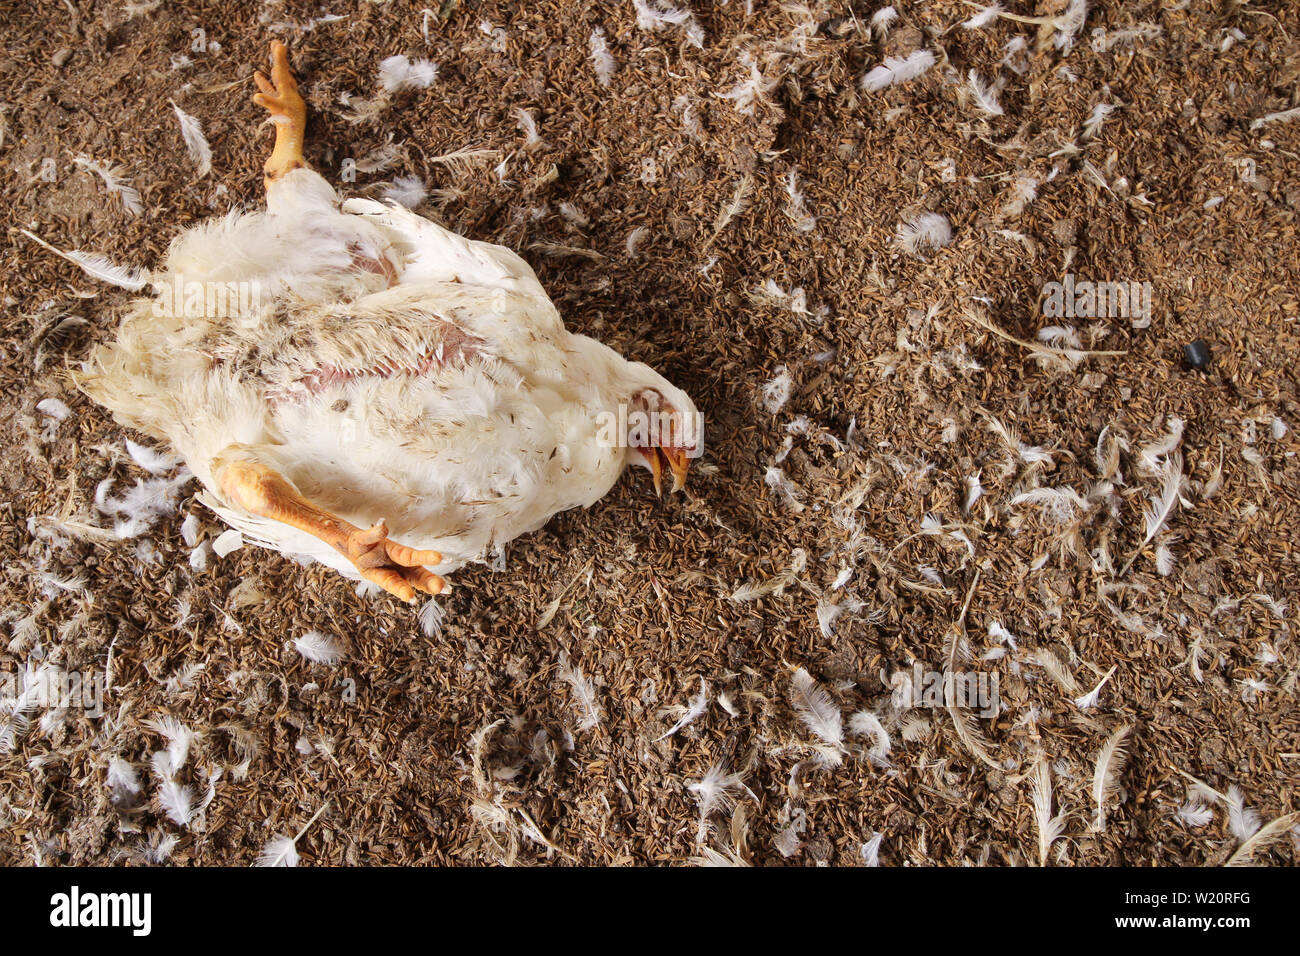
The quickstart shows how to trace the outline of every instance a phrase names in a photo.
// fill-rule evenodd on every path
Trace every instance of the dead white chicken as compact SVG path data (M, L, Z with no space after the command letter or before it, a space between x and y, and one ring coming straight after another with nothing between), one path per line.
M276 41L271 48L271 79L258 74L255 101L270 112L277 136L265 170L266 212L234 212L190 229L173 240L164 267L150 277L155 296L134 301L113 343L99 347L77 379L80 387L122 422L169 444L204 485L204 502L252 543L323 562L349 576L367 579L406 601L443 590L445 574L546 523L555 513L600 500L630 463L651 469L657 491L665 470L679 489L700 441L697 411L688 396L644 364L630 362L592 338L569 333L529 265L506 248L463 238L395 204L353 199L341 203L333 188L304 163L305 106L289 67L286 48ZM190 308L193 288L241 295L235 309ZM634 424L619 435L610 420Z

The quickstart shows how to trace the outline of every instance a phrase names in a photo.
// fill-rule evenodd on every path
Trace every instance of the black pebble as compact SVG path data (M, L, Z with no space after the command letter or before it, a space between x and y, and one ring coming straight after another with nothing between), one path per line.
M1183 347L1186 365L1192 369L1201 369L1207 366L1211 359L1210 347L1204 340L1198 339Z

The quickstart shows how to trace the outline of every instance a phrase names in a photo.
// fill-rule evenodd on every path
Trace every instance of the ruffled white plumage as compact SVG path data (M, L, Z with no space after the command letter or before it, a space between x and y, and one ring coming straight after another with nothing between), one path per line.
M598 440L600 417L648 388L658 391L680 413L694 415L691 400L650 368L626 360L595 340L569 333L529 265L508 249L458 236L398 205L355 199L340 204L332 188L313 171L294 170L268 192L268 213L233 213L193 228L174 240L164 269L154 275L157 289L188 282L256 284L250 310L228 319L158 315L152 299L138 299L113 345L100 348L82 378L83 387L122 421L170 444L205 486L202 501L253 543L320 561L354 578L357 570L342 554L305 532L248 512L224 498L215 477L222 462L242 455L275 469L318 506L361 527L385 518L392 537L415 548L441 551L443 574L544 523L558 511L593 504L609 490L629 462L628 449Z

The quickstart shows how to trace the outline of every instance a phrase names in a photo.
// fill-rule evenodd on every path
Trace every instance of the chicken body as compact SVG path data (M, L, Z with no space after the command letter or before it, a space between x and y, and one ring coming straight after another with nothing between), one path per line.
M542 525L557 512L597 502L641 452L608 440L607 416L646 397L682 415L697 415L689 397L647 366L627 360L594 339L569 333L531 268L506 248L463 238L401 207L354 199L342 203L325 179L304 166L268 183L268 209L210 220L177 237L154 281L156 295L134 302L114 343L99 347L79 381L84 390L126 424L169 444L204 485L203 501L254 544L318 560L354 578L362 575L354 560L319 536L249 508L223 485L222 472L231 462L256 463L281 476L318 509L361 528L384 519L394 540L442 555L435 569L445 574ZM207 297L227 289L225 314Z

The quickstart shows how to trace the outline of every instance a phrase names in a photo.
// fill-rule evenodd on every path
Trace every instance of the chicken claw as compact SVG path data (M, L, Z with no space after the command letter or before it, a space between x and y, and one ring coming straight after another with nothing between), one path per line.
M442 578L426 570L423 566L440 564L443 556L435 550L417 550L389 539L386 523L381 520L369 529L355 529L346 535L340 550L352 561L364 578L409 603L414 601L416 589L434 596L443 590L445 583Z
M271 43L271 80L259 71L255 72L254 79L260 91L253 96L254 102L269 111L276 130L276 138L273 152L264 167L265 183L267 187L293 169L305 167L302 149L305 137L306 106L299 92L288 62L287 47L278 40Z
M422 567L442 563L442 554L433 550L418 550L391 540L385 522L381 520L368 529L362 529L322 509L301 495L294 486L276 471L260 463L238 460L219 465L219 486L230 500L251 513L278 521L317 537L347 557L362 577L408 603L414 603L416 590L433 595L441 594L446 581Z

